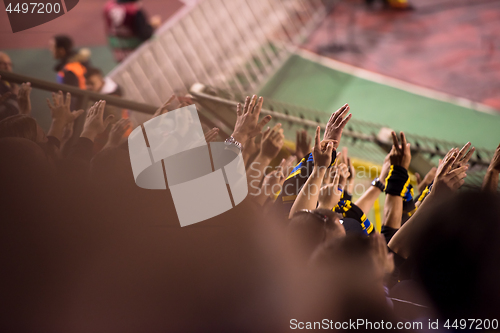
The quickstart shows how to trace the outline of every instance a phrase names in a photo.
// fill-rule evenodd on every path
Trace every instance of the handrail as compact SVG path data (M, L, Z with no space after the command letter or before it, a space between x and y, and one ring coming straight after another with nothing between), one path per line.
M72 96L81 97L85 100L95 101L104 100L110 105L135 111L137 111L149 114L154 114L158 107L142 103L140 103L124 99L120 97L102 94L86 90L83 90L73 86L55 83L15 73L8 72L0 70L1 79L10 82L20 84L30 82L32 87L38 89L55 92L60 91L72 93Z
M261 114L264 115L270 115L274 118L306 128L315 128L319 125L323 131L326 125L320 121L310 119L319 114L317 110L292 105L266 98ZM446 153L449 148L454 147L459 147L461 144L443 140L439 140L411 134L407 134L407 140L412 143L412 152L431 156L425 164L423 160L414 158L413 168L422 174L426 174L432 165L427 162L434 156L440 156ZM360 120L352 120L349 126L344 129L344 136L352 139L375 144L382 149L382 151L388 152L392 143L381 142L377 135L384 126ZM224 91L211 87L207 87L201 84L196 84L191 87L190 92L194 97L195 101L200 100L210 100L220 105L227 106L235 110L238 101L242 102L242 96L236 96L229 94L228 98L219 96ZM470 160L471 164L485 169L489 164L494 151L482 148L477 148ZM290 114L275 110L283 110L283 108L290 110L301 110L305 117ZM361 127L363 126L371 128L367 133ZM206 88L214 94L210 94L205 91Z

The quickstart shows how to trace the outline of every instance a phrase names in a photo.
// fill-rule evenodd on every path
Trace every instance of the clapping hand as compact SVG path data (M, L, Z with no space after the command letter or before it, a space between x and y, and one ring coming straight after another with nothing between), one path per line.
M435 175L432 191L432 193L445 194L455 190L461 187L464 183L464 178L467 176L466 172L468 168L468 165L463 165L459 167L457 163L460 154L457 148L452 148L447 154L440 164L436 172L436 177ZM457 167L453 168L454 166L458 166Z
M466 165L472 156L475 150L475 147L471 147L471 142L467 142L463 147L458 153L458 154L454 163L452 166L452 170L453 170L461 166Z

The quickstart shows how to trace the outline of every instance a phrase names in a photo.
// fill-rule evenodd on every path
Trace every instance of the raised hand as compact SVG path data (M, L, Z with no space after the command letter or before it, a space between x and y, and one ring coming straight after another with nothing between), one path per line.
M418 173L414 173L417 179L417 189L419 193L422 193L428 185L430 185L434 179L437 171L437 167L432 167L428 173L427 173L423 179L421 179L421 177Z
M277 169L271 172L264 177L261 189L261 194L266 198L270 197L273 199L275 198L281 189L286 177L285 173L283 172L287 167L287 160L283 158L280 164ZM263 204L264 202L262 198L260 200Z
M57 93L52 93L53 105L48 98L47 101L48 106L51 111L52 121L60 123L64 125L63 127L70 123L74 122L74 120L84 113L84 110L72 111L70 110L71 102L71 94L68 92L65 99L61 90Z
M343 189L347 183L348 179L350 179L351 172L350 174L349 167L344 163L340 163L337 168L337 171L340 177L339 178L339 184Z
M219 133L219 129L216 127L213 128L205 133L205 140L207 143L212 142L213 142L216 140Z
M495 172L500 172L500 144L499 144L490 163L489 168L490 169L497 171Z
M437 169L433 184L432 193L442 194L446 194L452 191L456 190L464 184L464 179L467 175L466 172L468 168L468 165L463 165L453 169L453 167L456 163L459 156L459 152L457 148L452 148L447 154Z
M119 121L112 125L111 131L110 131L109 135L108 140L104 148L113 148L117 147L121 144L126 140L125 135L125 134L130 127L131 125L130 121L127 119L120 119Z
M332 153L335 146L335 141L328 141L326 145L321 145L320 138L320 127L318 126L316 130L315 137L315 144L313 150L314 168L327 168L331 165L332 161Z
M256 136L260 133L266 124L270 121L272 117L268 115L259 122L258 120L260 115L263 103L263 98L254 95L251 99L247 96L243 109L240 103L237 104L237 119L232 137L241 144L244 144L247 140Z
M53 105L48 98L47 103L49 108L51 112L52 120L51 126L47 135L54 137L58 139L62 142L63 140L65 128L74 122L78 117L84 113L84 110L72 111L70 110L71 100L71 94L67 93L65 99L61 90L57 94L52 92Z
M402 167L408 170L411 161L411 157L410 144L406 140L404 133L400 131L401 141L401 145L399 144L397 135L393 130L392 134L393 142L393 146L390 153L390 161L391 165L397 165Z
M488 168L484 178L482 188L487 191L494 193L497 191L499 179L500 169L500 144L496 150Z
M475 147L471 147L471 143L469 142L465 144L463 148L459 151L455 161L452 167L452 170L464 165L466 165L472 156L475 150Z
M176 95L172 95L161 107L157 109L153 116L153 118L154 118L163 114L169 111L168 108L169 105L177 98Z
M305 209L312 210L317 207L318 199L320 192L321 183L323 182L326 172L331 165L332 161L332 155L334 147L334 142L331 141L320 143L320 128L318 125L315 135L315 144L313 150L314 167L310 175L301 189L291 208L288 218L292 218L295 213Z
M321 208L331 210L337 205L340 200L342 192L339 188L340 171L338 168L334 174L333 181L330 183L323 186L320 191L318 198L318 209Z
M249 165L256 157L257 155L260 151L260 144L256 144L256 138L258 137L254 137L249 139L244 143L243 148L244 146L242 153L245 163L245 165Z
M308 134L306 130L301 130L303 131L297 131L296 134L296 147L295 154L297 158L299 161L308 154L310 153L311 149L311 143L312 139Z
M19 113L21 114L30 115L31 113L31 104L30 95L32 88L31 89L31 84L32 83L28 82L22 84L18 94L17 99L19 107Z
M347 103L338 110L332 114L326 126L324 137L323 141L334 141L335 143L334 148L337 149L340 142L343 130L346 125L353 115L351 114L346 115L350 109L349 105Z
M273 129L268 128L263 134L262 137L260 155L270 160L274 159L278 154L282 147L284 143L284 138L283 129L281 128L281 124L277 124Z
M88 111L81 137L85 137L93 141L94 141L96 136L104 131L108 126L114 117L114 115L110 115L104 120L103 117L106 102L102 100L95 103Z

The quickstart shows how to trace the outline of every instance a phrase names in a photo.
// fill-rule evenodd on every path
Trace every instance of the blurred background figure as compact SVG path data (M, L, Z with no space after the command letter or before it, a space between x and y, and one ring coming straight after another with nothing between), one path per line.
M57 83L66 84L77 87L86 90L86 84L85 75L89 66L90 51L88 49L84 48L78 51L74 50L73 40L69 36L63 35L55 35L49 42L51 52L54 59L58 61L54 69L57 73Z
M408 0L383 0L379 1L375 0L365 0L366 3L371 9L377 2L381 2L385 8L397 10L412 10L413 8L410 4Z
M104 77L101 69L94 67L89 67L85 75L86 81L87 90L99 93L104 94L116 96L122 96L122 91L120 86L109 77Z
M18 104L16 96L19 89L18 85L0 79L0 94L2 102L0 105L0 120L1 120L9 116L14 115L18 113ZM0 70L8 72L13 72L13 64L11 59L8 54L0 51Z
M122 61L145 41L152 37L154 31L161 25L161 20L160 16L154 16L148 21L147 16L142 9L142 1L134 0L110 0L105 6L104 12L106 23L106 30L109 46L112 48L115 59L118 63Z

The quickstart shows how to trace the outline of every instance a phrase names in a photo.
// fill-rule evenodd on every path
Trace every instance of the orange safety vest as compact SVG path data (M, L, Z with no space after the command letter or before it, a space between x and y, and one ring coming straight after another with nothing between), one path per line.
M84 66L79 62L70 62L72 63L67 63L63 68L58 74L62 80L65 76L65 72L71 72L77 77L80 89L86 90L86 82L85 75L87 71L86 67Z

